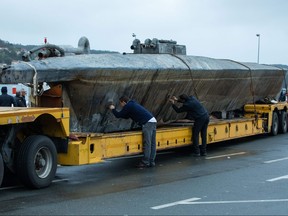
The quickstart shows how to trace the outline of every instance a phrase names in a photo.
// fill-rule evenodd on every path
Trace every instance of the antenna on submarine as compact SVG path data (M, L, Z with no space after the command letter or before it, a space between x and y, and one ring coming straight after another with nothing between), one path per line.
M133 36L136 40L136 34L134 33L132 33L132 38Z

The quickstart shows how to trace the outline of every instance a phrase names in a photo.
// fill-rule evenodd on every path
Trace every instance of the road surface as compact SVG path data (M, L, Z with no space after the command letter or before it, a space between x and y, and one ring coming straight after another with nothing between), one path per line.
M0 215L288 215L288 134L273 136L265 135L209 145L207 157L196 158L191 156L189 148L182 148L158 153L156 167L147 169L137 169L133 166L139 161L139 157L133 157L108 160L99 164L81 166L59 167L55 179L50 187L38 190L31 190L19 185L11 185L0 188Z

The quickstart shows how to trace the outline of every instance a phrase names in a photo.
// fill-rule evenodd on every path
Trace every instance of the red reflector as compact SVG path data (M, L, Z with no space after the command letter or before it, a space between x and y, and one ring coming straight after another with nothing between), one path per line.
M12 94L16 94L16 87L13 87L12 90Z

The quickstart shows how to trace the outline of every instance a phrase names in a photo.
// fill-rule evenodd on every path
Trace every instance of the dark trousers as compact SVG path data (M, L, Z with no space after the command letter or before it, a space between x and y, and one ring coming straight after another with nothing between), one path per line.
M156 149L156 127L157 123L152 122L148 122L142 126L143 139L144 151L144 155L142 161L145 165L155 165Z
M195 120L194 125L192 131L192 139L193 145L192 143L193 152L196 154L202 154L206 153L207 137L207 130L209 122L209 116L207 115L204 116ZM201 133L202 144L199 149L199 133Z

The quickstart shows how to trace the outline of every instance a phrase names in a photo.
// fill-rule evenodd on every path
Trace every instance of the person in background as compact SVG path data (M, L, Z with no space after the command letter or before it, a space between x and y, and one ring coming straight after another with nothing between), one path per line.
M156 131L157 121L151 113L142 106L135 101L126 96L122 96L119 100L122 110L117 112L114 105L110 104L108 107L112 112L116 118L121 118L128 119L130 118L137 123L142 126L143 139L144 155L140 163L135 167L142 168L155 167L156 149Z
M26 106L27 108L27 104L25 96L26 98L26 91L22 88L20 92L20 96L23 104L25 108Z
M178 113L184 112L188 112L185 118L190 120L194 120L194 124L192 130L192 139L193 155L197 157L202 156L206 156L207 154L206 146L207 144L207 130L209 122L209 115L206 109L195 97L186 95L187 94L181 94L178 100L178 98L174 96L168 100L172 103L172 108ZM202 145L199 148L199 133L201 132ZM181 107L177 107L174 102L179 102L183 104Z
M13 96L12 96L7 93L8 91L7 92L7 88L8 87L4 86L1 88L1 92L2 94L0 96L0 106L5 107L11 107L13 105L15 108L16 104L16 103Z
M283 102L287 100L287 92L286 88L282 88L279 98L279 101Z
M20 91L17 91L16 94L15 98L14 96L15 102L17 107L25 107L25 104L23 103L23 99L22 99Z

